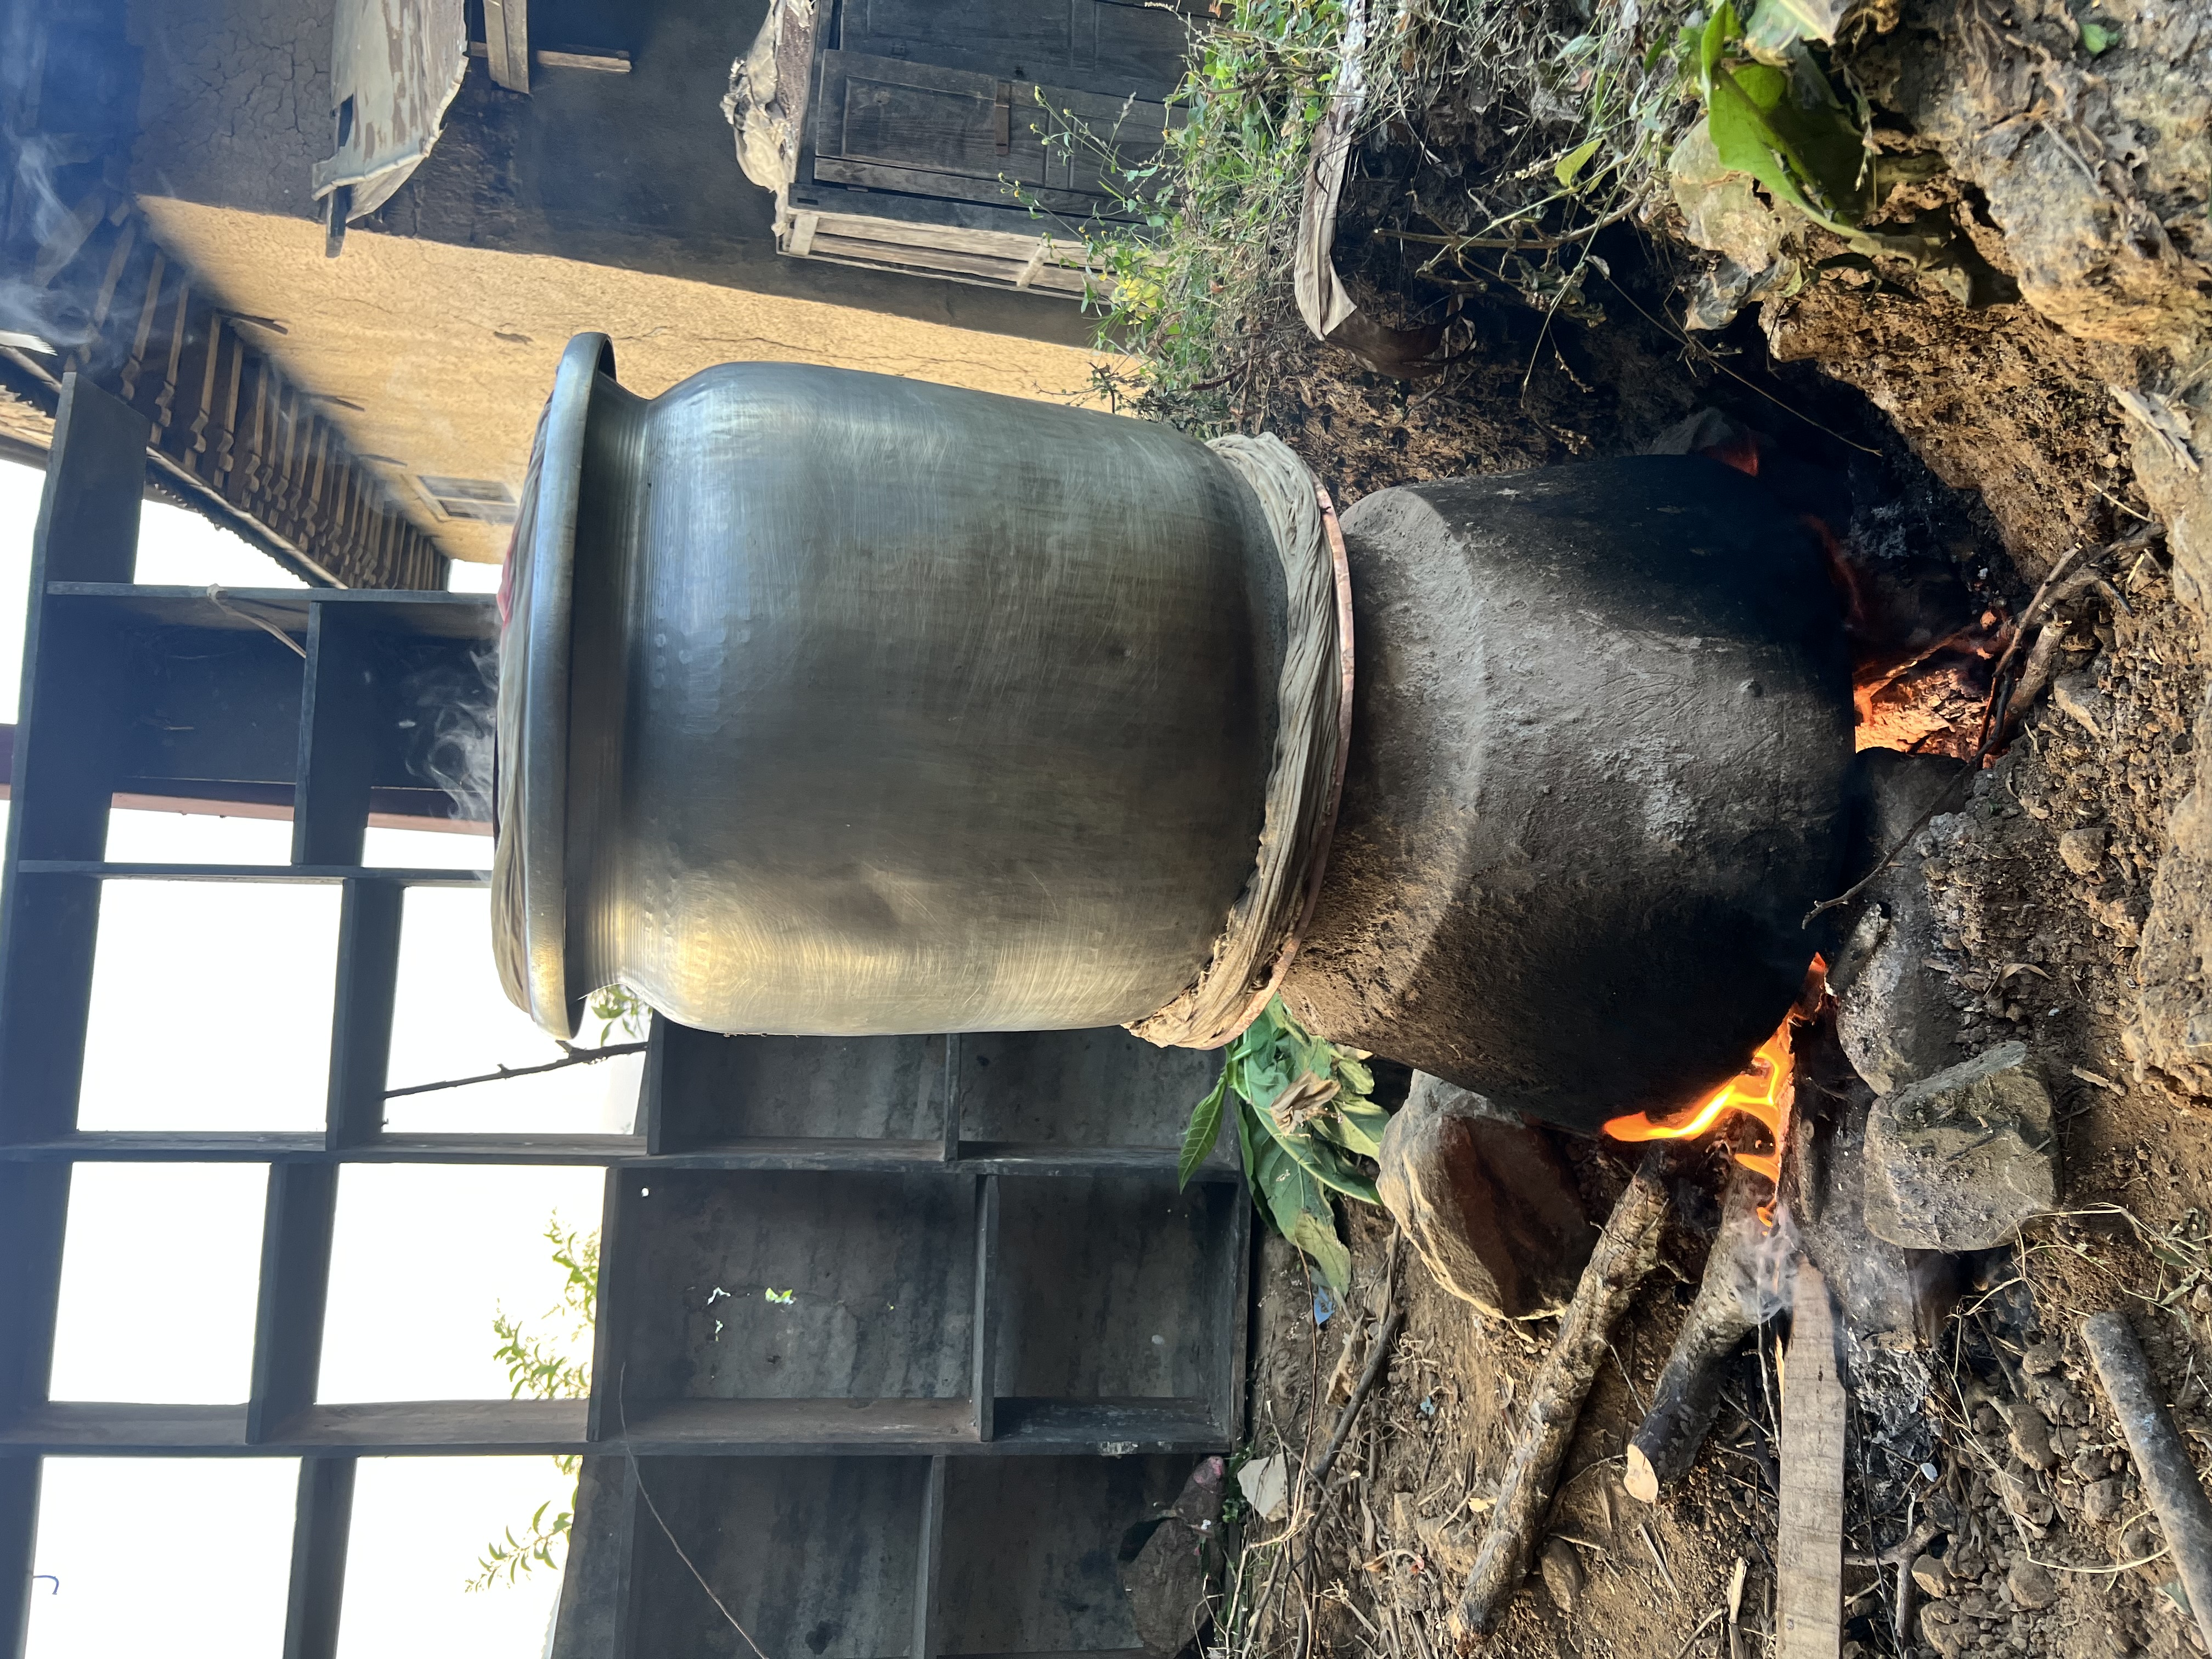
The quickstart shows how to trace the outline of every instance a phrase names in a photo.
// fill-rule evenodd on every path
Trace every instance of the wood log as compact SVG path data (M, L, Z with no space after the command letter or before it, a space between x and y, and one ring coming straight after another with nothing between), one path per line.
M2212 1510L2185 1448L2160 1398L2142 1349L2122 1313L2109 1310L2085 1320L2081 1330L2176 1565L2201 1634L2212 1644Z
M1680 1480L1696 1462L1719 1410L1723 1367L1769 1313L1762 1259L1771 1247L1771 1235L1758 1212L1761 1195L1770 1189L1765 1178L1737 1167L1724 1194L1721 1224L1711 1245L1698 1293L1656 1385L1650 1409L1627 1447L1625 1485L1631 1494L1646 1504L1656 1503L1662 1487Z
M1555 1342L1529 1387L1520 1432L1510 1458L1479 1556L1451 1620L1455 1640L1463 1650L1480 1644L1495 1631L1512 1596L1527 1576L1553 1494L1557 1478L1614 1325L1656 1261L1660 1232L1668 1210L1668 1146L1652 1146L1613 1212L1562 1319Z
M1824 1277L1808 1260L1796 1266L1791 1337L1782 1363L1781 1486L1776 1559L1780 1634L1778 1659L1837 1659L1842 1642L1843 1489L1848 1398L1841 1378L1832 1306Z

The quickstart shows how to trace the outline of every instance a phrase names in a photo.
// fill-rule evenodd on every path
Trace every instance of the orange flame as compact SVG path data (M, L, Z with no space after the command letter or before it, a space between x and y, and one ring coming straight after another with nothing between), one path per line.
M1775 1033L1756 1049L1750 1066L1691 1111L1656 1119L1642 1113L1617 1117L1601 1126L1605 1135L1626 1142L1693 1138L1706 1133L1729 1112L1741 1112L1753 1118L1767 1130L1770 1150L1750 1152L1730 1148L1732 1158L1778 1187L1790 1115L1794 1098L1793 1033L1795 1026L1810 1019L1826 993L1826 962L1816 954L1809 969L1804 991ZM1760 1206L1761 1220L1771 1223L1771 1200Z

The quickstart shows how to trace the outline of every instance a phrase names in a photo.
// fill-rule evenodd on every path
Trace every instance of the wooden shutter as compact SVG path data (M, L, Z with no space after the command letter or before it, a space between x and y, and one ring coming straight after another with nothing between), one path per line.
M825 51L816 118L814 179L821 182L998 204L1012 204L1012 185L1042 208L1086 216L1116 211L1102 175L1107 164L1094 144L1110 143L1122 167L1140 166L1158 151L1167 108L1158 102L1117 99L967 70L845 51Z

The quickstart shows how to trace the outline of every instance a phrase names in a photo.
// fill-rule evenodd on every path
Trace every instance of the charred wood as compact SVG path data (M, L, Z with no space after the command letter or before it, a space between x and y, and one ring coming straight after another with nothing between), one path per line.
M1552 1501L1558 1474L1614 1326L1656 1261L1659 1237L1669 1207L1667 1147L1653 1146L1615 1206L1563 1318L1553 1348L1531 1383L1520 1432L1511 1452L1479 1556L1451 1620L1455 1638L1462 1650L1476 1646L1493 1632L1528 1571Z

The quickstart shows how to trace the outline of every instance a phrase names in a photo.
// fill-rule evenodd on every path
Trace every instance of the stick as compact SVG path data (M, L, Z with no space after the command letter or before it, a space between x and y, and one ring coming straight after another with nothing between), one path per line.
M1833 1316L1824 1277L1809 1261L1801 1261L1796 1268L1792 1333L1784 1360L1780 1497L1776 1575L1779 1597L1779 1659L1836 1659L1842 1643L1843 1486L1847 1401L1838 1365Z
M2184 1444L2157 1393L2144 1354L2122 1314L2110 1310L2088 1318L2081 1328L2176 1564L2200 1632L2212 1643L2212 1512Z
M1381 1375L1391 1344L1404 1321L1403 1307L1393 1306L1376 1336L1360 1378L1340 1415L1331 1438L1307 1480L1317 1487L1324 1481L1346 1439L1362 1406Z
M501 1067L494 1073L386 1090L383 1097L388 1099L534 1075L629 1054L646 1053L649 1044L644 1042L611 1044L591 1049L574 1048L556 1042L564 1051L563 1058L534 1066L518 1067Z
M1670 1204L1665 1176L1668 1157L1663 1142L1652 1146L1616 1206L1564 1315L1553 1347L1530 1384L1519 1439L1511 1454L1478 1559L1451 1621L1455 1638L1463 1650L1492 1635L1529 1568L1540 1525L1548 1511L1559 1472L1613 1327L1656 1261L1660 1233Z
M1644 1504L1656 1503L1662 1487L1682 1479L1697 1460L1719 1410L1723 1367L1765 1316L1759 1257L1767 1231L1759 1218L1754 1186L1764 1187L1764 1179L1738 1167L1727 1188L1720 1225L1710 1251L1699 1289L1655 1390L1651 1407L1626 1449L1626 1489Z

